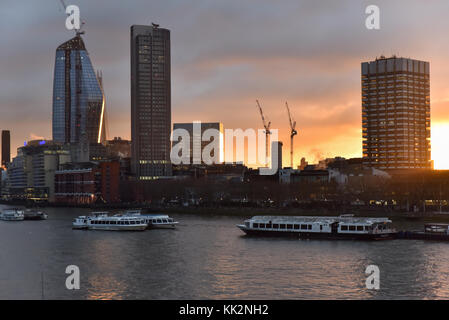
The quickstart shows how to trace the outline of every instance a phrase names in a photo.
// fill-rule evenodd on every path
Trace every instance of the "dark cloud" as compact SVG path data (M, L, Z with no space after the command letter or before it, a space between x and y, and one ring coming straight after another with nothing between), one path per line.
M431 61L432 100L441 101L433 106L433 115L446 116L446 103L449 99L446 80L449 69L445 54L449 49L446 39L449 21L446 17L449 7L447 0L427 2L418 0L402 1L375 1L381 10L381 31L369 31L364 26L364 8L373 1L335 0L306 1L292 0L273 1L269 0L157 0L65 0L69 4L80 5L82 18L87 22L85 40L94 66L103 71L108 109L110 136L130 137L129 27L133 24L148 24L153 21L172 30L173 121L223 121L226 127L261 127L254 99L260 99L274 126L281 128L281 138L288 142L288 130L284 102L288 99L302 132L297 141L303 146L300 151L314 157L309 150L318 149L324 154L360 155L360 62L381 55L395 54ZM2 111L0 127L12 129L13 143L17 146L32 135L49 137L51 133L51 107L54 55L57 46L73 35L64 28L65 16L59 0L2 0L0 4L0 71L0 107Z

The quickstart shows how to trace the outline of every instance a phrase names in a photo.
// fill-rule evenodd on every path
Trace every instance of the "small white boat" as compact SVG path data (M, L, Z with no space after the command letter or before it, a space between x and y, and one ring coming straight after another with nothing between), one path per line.
M72 223L72 229L82 230L86 230L87 228L87 220L90 218L86 216L80 216L76 218L75 218Z
M124 216L130 216L139 217L143 218L148 225L148 229L171 229L175 228L178 223L172 218L167 215L161 214L141 214L141 210L129 210L125 212Z
M83 230L89 229L88 228L88 220L98 217L108 217L108 212L92 212L90 216L80 216L74 219L72 223L72 229Z
M0 220L7 221L20 221L24 220L24 212L22 209L18 209L14 208L15 209L4 209L0 215Z
M175 220L167 215L159 215L155 214L153 215L143 215L146 220L148 223L148 228L157 229L171 229L175 228L178 223L177 221L173 221Z
M24 219L27 220L45 220L49 217L48 216L45 212L39 210L31 209L26 209L24 213Z

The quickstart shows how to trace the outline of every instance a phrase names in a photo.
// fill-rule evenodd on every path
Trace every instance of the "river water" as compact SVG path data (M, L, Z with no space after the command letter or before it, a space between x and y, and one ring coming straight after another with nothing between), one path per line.
M235 225L242 222L243 218L211 215L207 216L176 214L171 215L181 223L176 230L149 230L142 232L111 232L71 230L71 222L74 217L88 213L85 209L48 208L49 219L45 221L0 222L0 299L436 299L449 298L449 243L414 240L398 240L373 242L255 238L245 237ZM368 265L377 265L380 270L380 290L367 290L365 270ZM80 271L80 290L70 290L66 289L66 268L70 265L77 265ZM416 222L412 227L421 228L423 222Z

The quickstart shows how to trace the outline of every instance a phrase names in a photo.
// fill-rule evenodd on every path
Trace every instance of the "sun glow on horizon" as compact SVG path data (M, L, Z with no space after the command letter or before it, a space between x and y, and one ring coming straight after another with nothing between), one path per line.
M431 157L434 162L434 168L440 170L445 169L449 169L449 123L433 123L431 129Z

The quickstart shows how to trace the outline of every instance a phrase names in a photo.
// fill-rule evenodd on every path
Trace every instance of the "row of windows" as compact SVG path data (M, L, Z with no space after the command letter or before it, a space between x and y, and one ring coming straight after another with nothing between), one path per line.
M107 220L103 221L99 220L100 221L90 221L91 224L96 225L131 225L140 224L144 224L144 222L143 220L139 220L133 221L135 220L127 221L113 221Z
M270 229L274 229L301 230L312 230L312 225L310 224L275 224L268 223L270 224L258 223L253 223L253 228L257 228L266 229L266 228ZM322 226L320 226L320 229L322 229Z
M371 229L371 227L369 226L364 226L346 225L342 225L341 227L341 231L367 231Z

